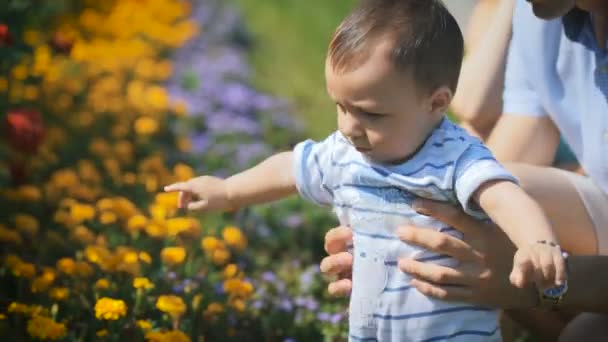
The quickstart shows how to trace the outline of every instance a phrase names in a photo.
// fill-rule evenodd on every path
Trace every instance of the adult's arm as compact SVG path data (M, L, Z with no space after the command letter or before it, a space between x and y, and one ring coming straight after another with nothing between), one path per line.
M420 262L410 259L402 259L399 264L400 268L417 279L411 282L421 292L440 299L473 302L505 308L523 308L537 306L537 297L534 288L517 289L509 284L508 278L513 252L513 247L502 231L492 224L479 223L458 209L445 204L421 200L416 209L423 214L432 216L462 231L465 237L463 241L431 230L409 227L401 230L400 236L403 241L443 254L450 255L461 261L461 265L454 269ZM571 256L568 260L568 275L569 289L561 305L565 309L580 311L608 313L608 272L608 256Z
M511 22L514 0L484 0L478 2L475 7L468 26L465 40L467 53L462 65L458 87L451 105L452 109L463 125L470 127L474 134L480 134L484 139L502 112L502 92L504 81L504 77L506 53L511 35Z
M466 302L509 309L519 309L535 307L538 303L537 291L532 287L518 289L511 285L508 278L515 248L505 234L493 224L480 222L467 215L459 209L447 204L428 201L419 201L416 205L418 211L423 214L432 216L463 232L465 240L460 240L432 229L415 227L404 227L399 230L399 236L404 242L422 247L438 253L452 256L460 262L458 267L451 268L429 263L419 262L412 259L402 259L399 263L400 269L414 277L412 284L424 294L444 300ZM568 260L568 278L570 288L562 303L562 307L570 310L608 313L608 274L608 256L571 256ZM349 276L352 266L352 257L347 251L347 247L353 237L348 227L337 227L327 233L325 239L325 248L329 255L321 261L321 272L338 277L328 285L328 292L333 295L349 295L352 286Z
M559 132L550 117L546 116L537 116L522 114L505 114L501 116L490 135L486 143L497 159L502 162L517 162L543 166L548 166L552 164L559 142Z

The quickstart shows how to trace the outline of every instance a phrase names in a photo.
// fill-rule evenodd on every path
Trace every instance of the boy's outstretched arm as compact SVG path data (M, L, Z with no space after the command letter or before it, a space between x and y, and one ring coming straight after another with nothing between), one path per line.
M202 176L191 179L185 182L175 183L167 186L163 189L169 192L180 191L178 206L198 211L225 211L248 205L262 203L277 200L297 192L293 170L293 152L283 152L274 155L253 167L226 179L210 176Z
M527 194L517 185L509 181L500 180L488 182L480 187L475 194L475 200L485 212L508 236L519 249L515 256L511 281L515 286L522 287L534 280L539 288L546 288L561 284L566 280L565 263L562 256L557 235L553 230L549 220L538 203Z
M254 167L232 176L226 179L226 183L229 201L237 208L243 206L274 201L288 196L297 193L293 168L293 152L288 151L273 155Z

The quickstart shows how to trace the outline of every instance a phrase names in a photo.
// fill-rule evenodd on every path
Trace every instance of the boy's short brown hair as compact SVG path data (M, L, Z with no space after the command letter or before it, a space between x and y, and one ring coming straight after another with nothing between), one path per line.
M463 54L463 37L456 21L440 0L361 0L359 4L342 22L336 30L330 44L328 54L331 66L338 72L346 72L354 69L363 64L370 56L374 46L381 39L391 39L392 48L388 57L397 69L411 71L420 90L430 92L445 84L455 93L459 76Z

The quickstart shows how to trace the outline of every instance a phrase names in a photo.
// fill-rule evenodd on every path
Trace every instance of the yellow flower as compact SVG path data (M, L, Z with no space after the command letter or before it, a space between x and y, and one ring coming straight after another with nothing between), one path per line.
M77 203L72 205L70 209L70 213L71 219L75 222L73 223L79 224L87 220L93 219L95 216L95 209L93 206L84 204Z
M91 276L93 273L93 269L88 263L80 261L75 263L75 271L76 275L77 275L84 278Z
M5 320L7 317L4 313L0 313L0 320Z
M165 209L176 209L177 207L178 195L180 195L176 192L172 192L166 193L162 192L155 195L155 203L161 207Z
M76 265L73 259L65 257L57 261L56 266L58 270L68 275L70 275L74 274L76 269Z
M25 304L24 304L17 302L12 302L9 306L7 310L7 312L12 313L19 313L23 314L27 312L28 308L29 307Z
M86 247L84 253L87 260L92 263L97 264L101 264L110 257L110 252L104 247L91 245Z
M129 232L133 232L138 231L144 229L148 222L148 219L144 216L140 214L138 214L129 218L127 222L127 229Z
M179 164L175 165L173 169L173 173L175 174L177 182L178 181L186 181L194 177L195 176L195 172L194 171L190 166L183 164Z
M165 264L170 265L178 265L184 262L186 255L186 250L182 247L167 247L162 249L161 254L161 259Z
M27 331L29 335L35 338L43 340L55 340L63 338L66 334L67 330L64 324L55 322L53 319L46 317L35 315L28 321L27 326Z
M212 252L217 249L223 247L223 245L221 241L214 237L210 236L206 237L201 240L201 246L204 251L208 253Z
M175 115L179 117L182 117L186 115L188 111L187 105L184 101L180 100L176 101L177 102L172 103L172 108Z
M223 238L227 245L236 248L240 250L244 249L247 245L247 240L246 238L239 228L232 226L228 226L223 229L222 234Z
M102 224L111 224L116 222L117 218L116 214L112 212L103 212L100 217L100 219L99 219Z
M151 264L152 260L151 256L146 252L140 252L139 255L139 260L147 264Z
M18 195L22 200L27 201L34 202L40 200L42 196L40 189L32 185L22 185L17 189Z
M145 334L145 339L151 342L190 342L190 338L182 332L178 330L175 330L167 332L161 332L151 331Z
M108 297L103 297L98 299L95 305L95 315L97 319L104 320L116 320L126 315L127 309L126 303L124 301L110 298Z
M65 287L55 287L49 290L49 297L58 301L61 301L65 299L69 296L69 289Z
M111 149L110 146L106 140L99 138L94 138L91 142L89 146L89 151L93 154L100 157L105 157L109 156L111 152L110 153Z
M96 206L98 211L108 211L113 209L114 207L114 203L112 199L110 198L104 198L97 201Z
M110 283L108 279L102 278L98 280L97 281L94 286L96 290L97 289L100 290L107 289L110 287Z
M148 103L155 109L159 110L163 110L167 108L168 104L168 96L166 91L163 87L159 86L152 86L147 88L145 96Z
M222 274L224 278L230 278L235 277L238 273L238 266L235 264L230 264L226 266L223 271Z
M232 308L239 312L244 312L246 307L245 301L241 299L237 298L233 298L235 299L231 299L229 303Z
M237 278L232 278L226 280L223 285L224 291L233 296L242 298L246 298L250 296L253 292L253 286L250 282L241 280Z
M133 287L137 289L150 289L154 288L154 286L147 277L135 277L133 281Z
M72 229L70 236L73 240L77 241L84 245L93 243L95 240L95 234L86 227L82 225L80 225Z
M208 305L204 313L205 316L211 316L211 317L221 313L224 311L224 308L222 304L215 302L213 302Z
M133 251L128 251L130 252L126 252L123 257L123 262L130 264L136 263L138 260L138 255L137 253Z
M98 331L97 330L96 335L98 337L103 337L108 335L108 330L106 329L102 329Z
M38 220L34 217L30 215L24 214L17 214L14 218L15 224L18 230L27 234L31 236L36 235L39 229L39 224Z
M151 135L157 132L159 128L159 124L157 120L153 118L149 117L139 117L134 123L134 128L135 132L139 135L148 136L146 135Z
M231 255L229 250L225 249L218 249L214 251L213 252L212 257L212 261L217 265L222 265L229 261Z
M12 243L16 245L20 245L23 241L21 237L17 231L11 230L0 224L0 242L5 243Z
M175 218L171 218L166 221L166 225L169 236L175 236L181 233L193 231L198 231L200 228L198 221L192 218L182 217L177 217Z
M46 291L48 288L54 281L56 277L55 272L51 270L45 270L41 275L35 278L32 282L31 287L31 291L34 293L38 293Z
M137 324L140 328L141 329L145 331L152 329L152 322L149 320L137 320Z
M192 309L196 311L199 307L202 301L203 297L201 294L198 294L194 296L192 300Z
M12 273L17 277L32 278L35 276L36 272L35 265L30 263L23 262L19 262L13 266L12 269Z
M161 311L168 314L175 319L179 317L184 314L187 308L184 302L181 297L176 296L172 295L161 295L157 300L156 307Z

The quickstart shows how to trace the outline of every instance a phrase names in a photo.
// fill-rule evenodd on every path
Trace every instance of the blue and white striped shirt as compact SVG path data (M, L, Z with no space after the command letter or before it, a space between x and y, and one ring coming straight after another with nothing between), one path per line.
M406 162L396 165L377 164L356 150L340 132L336 132L321 142L304 141L294 148L294 169L297 188L303 197L320 205L332 206L342 225L349 225L353 230L354 242L353 289L351 294L349 332L352 341L494 341L500 339L496 312L488 308L462 303L449 303L426 297L409 285L411 278L397 269L397 261L401 256L446 265L455 265L454 259L402 243L395 234L396 227L405 224L427 227L461 238L461 233L430 217L418 214L411 207L412 201L419 197L461 205L468 214L485 219L484 213L472 202L473 193L485 182L502 179L516 181L494 158L489 150L477 139L467 134L463 129L444 118L440 125L431 133L419 151Z

